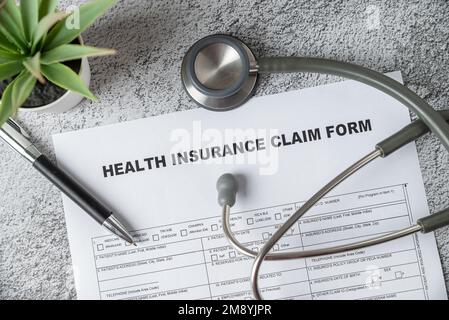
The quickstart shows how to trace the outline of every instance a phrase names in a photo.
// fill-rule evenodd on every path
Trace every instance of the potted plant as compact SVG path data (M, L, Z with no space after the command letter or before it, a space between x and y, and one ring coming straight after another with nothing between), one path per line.
M22 106L22 110L61 112L75 106L85 97L96 101L95 96L89 90L90 73L87 57L113 54L115 50L85 46L80 34L95 21L97 17L104 13L117 0L96 0L80 5L76 12L70 13L61 12L56 9L59 0L21 0L19 4L14 0L0 0L0 80L3 84L4 90L1 94L0 109L0 126ZM36 96L45 102L38 105L27 105L31 95L36 101ZM52 97L53 101L48 101L47 92L53 92Z

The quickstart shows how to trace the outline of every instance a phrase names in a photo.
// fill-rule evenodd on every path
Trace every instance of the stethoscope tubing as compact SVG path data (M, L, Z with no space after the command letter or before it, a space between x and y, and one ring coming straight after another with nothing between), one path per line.
M262 299L258 283L258 277L261 265L264 260L286 260L304 258L337 253L358 249L390 241L421 231L421 226L417 224L400 230L376 237L365 240L337 246L313 250L299 251L280 253L269 253L274 246L296 222L318 202L337 186L353 174L375 159L382 155L381 151L378 148L353 164L334 178L317 192L282 225L270 238L264 245L258 253L247 248L235 238L230 226L230 205L223 206L222 217L223 230L226 237L232 246L240 253L254 259L251 275L251 286L254 297L259 300Z
M325 59L315 58L281 57L279 58L265 58L260 60L258 67L260 73L290 72L306 72L328 74L334 75L358 81L377 89L396 99L416 114L439 139L449 152L449 126L443 117L415 93L396 81L380 73L363 67L348 63ZM258 282L261 265L264 260L282 260L309 257L334 253L361 248L390 241L422 230L421 225L417 224L389 234L362 241L334 247L300 252L276 253L269 253L275 245L295 223L323 197L348 177L375 159L384 155L381 148L377 148L345 170L317 192L282 225L262 247L258 253L252 251L246 248L235 239L229 226L229 206L223 206L223 229L232 246L241 253L254 258L251 274L251 286L253 294L256 299L262 299Z
M375 88L389 95L399 101L417 115L439 139L446 149L449 151L449 126L443 118L424 100L415 93L397 81L376 71L350 63L320 58L298 57L269 57L265 58L260 58L258 62L258 73L283 73L304 72L326 74L338 76L360 82Z
M279 253L270 253L266 255L265 260L274 261L278 261L303 258L307 258L331 254L341 253L341 252L359 249L374 245L375 245L390 241L422 231L422 227L416 224L381 236L375 237L369 239L342 245L319 249ZM224 232L232 247L242 254L248 257L255 258L258 254L258 252L250 250L235 238L230 226L230 207L228 206L223 207L222 216L224 222L223 226Z

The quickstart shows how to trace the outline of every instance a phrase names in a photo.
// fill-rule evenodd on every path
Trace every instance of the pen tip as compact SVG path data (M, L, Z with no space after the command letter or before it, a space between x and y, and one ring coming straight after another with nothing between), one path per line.
M135 246L136 248L137 246L137 244L133 241L131 244Z

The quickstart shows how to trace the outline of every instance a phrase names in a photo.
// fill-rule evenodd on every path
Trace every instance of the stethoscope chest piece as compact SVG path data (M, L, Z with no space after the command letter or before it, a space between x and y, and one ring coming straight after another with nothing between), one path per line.
M233 37L225 35L213 35L204 38L195 43L188 51L183 60L182 67L182 79L185 89L191 98L198 104L207 109L217 111L226 111L237 107L244 103L252 95L257 79L257 62L251 50L241 41Z

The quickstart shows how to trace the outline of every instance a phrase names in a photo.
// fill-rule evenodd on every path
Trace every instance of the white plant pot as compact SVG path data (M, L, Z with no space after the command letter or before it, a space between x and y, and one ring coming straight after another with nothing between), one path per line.
M67 111L72 108L76 106L81 102L84 97L77 93L70 91L65 91L67 92L56 100L46 105L35 107L20 108L19 110L23 112L42 112L61 113ZM80 68L79 75L85 84L89 87L90 81L91 76L89 63L87 58L82 58Z

